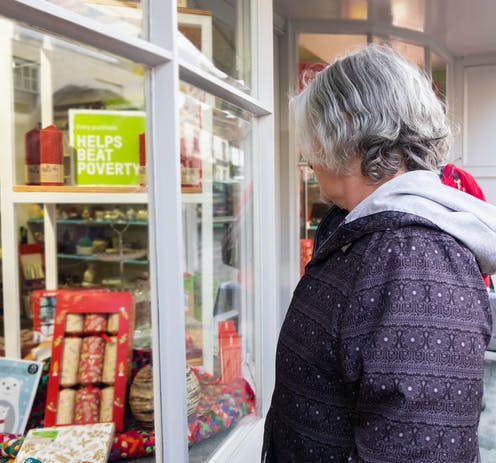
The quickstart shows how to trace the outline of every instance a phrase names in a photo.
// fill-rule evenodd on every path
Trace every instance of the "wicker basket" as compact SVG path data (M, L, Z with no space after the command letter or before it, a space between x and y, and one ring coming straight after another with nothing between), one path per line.
M154 424L153 376L152 367L148 364L138 372L131 385L129 396L129 403L132 414L142 425L146 429L153 428ZM187 401L187 414L189 419L194 415L198 406L200 398L200 385L195 373L189 366L187 366L186 373Z
M129 396L129 403L131 411L134 416L142 425L146 429L151 429L154 425L154 411L153 388L153 374L151 365L147 365L138 372L131 385Z
M190 366L187 366L186 371L187 402L187 414L189 419L194 415L198 406L200 398L200 385L195 373Z

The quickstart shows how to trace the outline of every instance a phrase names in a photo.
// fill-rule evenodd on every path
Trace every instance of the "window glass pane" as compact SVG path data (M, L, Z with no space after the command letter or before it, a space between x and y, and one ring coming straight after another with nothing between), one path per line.
M394 39L379 37L374 37L373 42L388 45L394 49L406 59L421 68L425 68L425 50L423 46L420 46Z
M363 20L368 18L368 0L331 0L325 1L319 0L295 1L289 2L286 0L274 0L274 11L283 17L301 19L318 19L322 20L331 19L348 19Z
M251 22L250 7L252 2L241 0L234 0L230 2L214 2L210 0L179 0L178 5L178 47L181 57L196 66L220 79L224 80L246 92L250 92L251 80L250 26Z
M254 304L253 187L252 118L241 110L192 86L183 84L180 105L182 206L184 237L184 308L186 316L186 344L188 371L188 414L190 453L190 462L204 462L229 433L220 432L233 429L239 419L254 412Z
M299 65L299 90L303 89L315 76L319 72L326 66L353 49L363 47L368 43L366 35L308 34L300 34L298 39ZM299 164L299 186L300 248L300 270L303 275L305 265L311 260L312 255L315 232L320 221L329 207L320 198L320 190L315 175L301 158Z
M18 234L3 234L2 243L14 256L3 264L18 271L9 275L10 289L19 286L19 300L11 300L17 293L11 289L4 304L10 308L3 315L2 321L7 330L21 321L21 353L52 366L54 374L45 374L42 384L50 388L54 379L64 377L64 353L56 350L60 343L52 342L58 317L54 317L63 294L94 299L104 294L107 301L95 307L85 306L81 325L69 333L66 323L61 323L65 347L69 341L98 347L94 371L91 362L83 364L83 350L68 363L74 376L70 382L59 383L47 398L43 394L36 398L36 415L28 424L28 428L42 425L84 423L78 414L83 409L76 402L73 407L62 406L62 395L75 396L87 386L101 401L90 421L114 421L118 437L123 431L143 430L143 440L135 444L143 450L153 428L153 411L149 406L153 381L152 376L138 377L151 362L151 345L148 243L148 210L145 195L141 195L140 168L146 159L144 141L145 102L144 97L144 69L139 64L123 60L99 50L66 41L2 20L0 24L0 45L4 52L0 62L4 78L1 88L5 107L13 109L5 118L13 123L1 126L3 139L13 142L12 149L4 153L3 162L13 159L15 195L10 192L6 210L15 212L10 228ZM54 410L72 410L73 414L61 421L57 416L49 417ZM60 176L55 183L50 176L42 186L43 163L50 166L46 173ZM140 402L132 399L137 388L148 398ZM40 201L49 196L48 203L25 203L27 195ZM128 303L112 308L112 300L120 300L124 293ZM126 169L137 175L123 181L120 176ZM66 191L73 196L74 204L67 203ZM111 322L111 313L116 313L118 322ZM114 186L112 195L107 194L109 186ZM37 170L38 181L32 180ZM47 294L57 290L55 297Z
M395 40L391 40L389 44L405 58L415 64L421 68L425 68L425 54L424 47L403 42Z
M436 94L443 102L446 102L447 92L447 62L439 55L435 53L431 53L432 77L433 83L433 87Z
M143 22L143 11L147 0L48 0L51 3L55 4L97 21L103 24L113 32L146 38Z
M342 13L342 18L347 19L352 19L363 20L367 19L368 15L368 0L346 0L343 2Z
M425 27L425 0L391 0L392 24L399 27L420 31L424 31Z
M17 26L14 31L12 64L15 91L14 102L16 113L16 183L34 185L56 183L68 185L140 185L139 138L145 127L144 106L144 67L100 51L84 47ZM48 163L58 169L55 173L40 177L43 165ZM145 158L142 144L142 164ZM39 157L50 157L47 162Z
M307 65L315 63L322 63L329 64L333 62L338 58L355 49L366 46L367 42L367 35L335 34L315 34L301 33L298 38L299 54L299 61L300 65Z
M149 349L151 345L150 314L148 244L148 213L146 204L58 204L55 209L56 225L57 271L57 284L59 289L92 290L127 290L132 292L135 297L136 306L135 319L134 347ZM33 315L33 291L46 289L46 277L44 257L45 249L44 211L43 204L17 204L16 211L19 234L19 247L21 310L21 325L26 333L23 339L23 350L50 339L53 332L53 320L45 320L46 326L39 323Z

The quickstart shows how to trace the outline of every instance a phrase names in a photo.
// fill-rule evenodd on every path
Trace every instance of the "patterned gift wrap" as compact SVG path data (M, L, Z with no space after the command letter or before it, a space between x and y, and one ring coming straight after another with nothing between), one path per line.
M84 316L81 314L76 314L70 313L66 315L65 332L67 334L79 334L83 332Z
M17 456L16 461L21 462L68 463L84 462L103 463L107 462L114 436L114 423L99 423L85 426L77 425L44 428L30 430L25 439L24 443Z
M107 328L107 332L114 334L118 332L119 326L119 320L120 314L118 313L113 313L108 316Z
M99 415L101 392L99 388L92 386L88 386L80 389L76 392L75 407L75 411L74 424L84 424L97 423L99 420Z
M109 340L105 345L105 348L103 366L102 381L106 384L114 384L115 380L116 365L117 359L117 337L113 336Z
M102 376L105 342L103 338L99 336L90 336L83 339L83 341L79 366L79 383L83 385L94 384L101 382Z
M82 343L82 338L74 337L64 338L64 342L62 358L62 365L60 383L61 386L66 387L74 386L78 381L78 371L80 360L80 355Z
M114 391L114 387L112 386L101 389L101 398L99 418L99 422L105 422L112 421L113 415Z
M104 314L87 314L84 318L84 333L87 334L101 333L106 331L107 327L107 316Z
M60 391L59 394L57 408L57 416L56 421L57 425L67 424L71 424L74 422L75 406L76 391L72 389L68 388Z

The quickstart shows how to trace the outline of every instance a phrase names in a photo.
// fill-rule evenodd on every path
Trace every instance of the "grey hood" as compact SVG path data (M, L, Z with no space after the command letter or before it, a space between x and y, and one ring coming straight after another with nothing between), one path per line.
M459 190L442 184L437 174L430 171L411 171L394 178L382 185L360 203L346 216L345 223L349 223L361 217L384 211L396 211L408 213L420 216L430 221L468 247L475 256L483 273L491 275L496 272L496 207Z

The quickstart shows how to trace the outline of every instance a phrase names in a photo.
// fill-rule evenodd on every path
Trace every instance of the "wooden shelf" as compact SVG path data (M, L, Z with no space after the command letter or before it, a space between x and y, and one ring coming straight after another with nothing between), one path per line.
M206 16L212 16L212 11L208 10L194 8L182 7L179 6L177 9L178 13L188 14L192 14Z
M104 219L102 220L92 219L88 220L80 219L67 219L57 218L57 224L66 225L94 226L103 226L115 224L116 225L124 225L128 224L134 226L148 226L148 221L132 220L116 220L116 221ZM41 218L37 219L28 219L27 222L29 224L43 224L44 220Z
M12 187L14 192L41 193L99 193L147 193L147 187L137 186L64 186L49 186L27 185L16 185Z
M57 256L61 259L67 259L87 261L97 262L114 263L120 263L120 260L103 260L94 255L84 255L72 254L58 253ZM146 259L125 259L124 257L123 261L125 264L144 265L148 265L149 261Z

